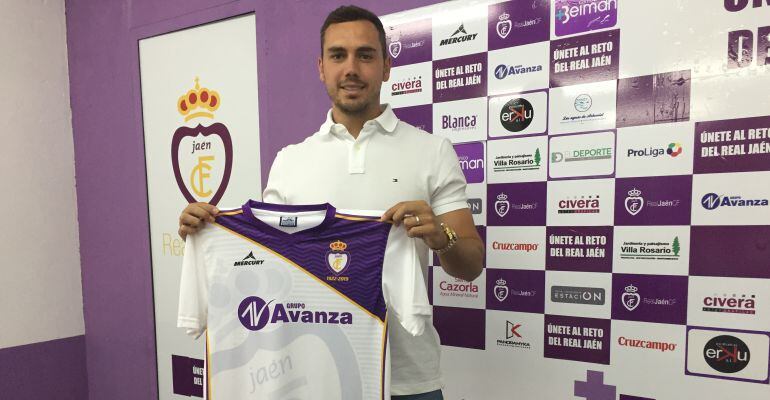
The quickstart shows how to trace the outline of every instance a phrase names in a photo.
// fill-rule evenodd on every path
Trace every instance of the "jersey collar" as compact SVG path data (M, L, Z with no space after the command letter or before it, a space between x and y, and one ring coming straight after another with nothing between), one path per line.
M242 206L244 218L251 224L257 226L264 232L272 236L280 238L296 238L305 237L325 230L328 226L334 222L336 213L336 209L328 203L309 205L284 205L260 202L255 200L250 200ZM255 217L251 209L255 209L278 212L285 212L288 214L307 211L326 211L324 221L320 224L310 228L291 233L287 233L268 224Z

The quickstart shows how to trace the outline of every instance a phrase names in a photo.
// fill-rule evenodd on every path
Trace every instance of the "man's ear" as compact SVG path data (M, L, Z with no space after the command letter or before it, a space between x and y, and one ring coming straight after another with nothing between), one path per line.
M388 57L385 58L384 63L383 78L383 82L387 82L389 79L392 63L392 58L388 56Z
M317 65L318 63L318 68L319 78L321 82L325 82L325 78L323 70L323 60L321 55L320 57L319 55Z

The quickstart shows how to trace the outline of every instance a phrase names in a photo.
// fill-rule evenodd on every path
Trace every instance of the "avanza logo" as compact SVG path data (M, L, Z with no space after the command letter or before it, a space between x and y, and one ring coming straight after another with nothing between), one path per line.
M708 210L714 210L720 207L748 207L769 206L768 199L744 199L740 196L729 196L719 195L715 193L708 193L701 198L701 205Z
M598 195L595 196L588 196L587 200L584 195L579 198L576 197L572 199L566 199L558 201L558 213L561 214L586 213L600 213L600 199Z
M266 301L256 296L251 296L244 299L240 304L238 308L238 317L242 325L249 330L256 331L263 329L269 324L286 323L305 323L328 324L353 324L353 319L352 314L348 312L328 311L315 311L305 310L306 307L304 303L289 303L285 305L282 303L277 303L273 305L271 311L271 305L275 300Z
M748 296L744 294L739 297L735 294L731 296L723 295L717 295L704 297L703 301L704 307L701 309L706 312L734 313L739 314L756 314L756 306L755 295Z
M465 29L462 23L455 32L448 38L441 40L439 44L441 46L462 42L471 41L475 39L477 35L476 33L472 34L468 34Z
M399 82L394 82L391 86L392 96L423 92L422 91L422 85L421 76L408 78L403 81Z
M520 64L518 65L508 65L500 64L495 68L494 73L495 77L499 80L504 79L509 76L513 77L513 76L526 74L535 72L539 72L543 69L542 65L538 65L526 66Z

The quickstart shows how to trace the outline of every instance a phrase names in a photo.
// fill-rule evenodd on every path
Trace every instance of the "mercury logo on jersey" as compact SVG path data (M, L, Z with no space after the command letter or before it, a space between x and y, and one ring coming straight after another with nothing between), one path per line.
M348 312L330 311L320 311L305 310L306 306L304 303L275 303L271 309L271 305L275 300L266 301L259 297L251 296L244 299L240 304L238 308L238 317L242 325L247 329L253 331L258 331L264 328L269 324L290 323L340 324L353 324L353 319L352 314Z
M264 263L264 260L257 260L253 253L253 251L250 251L248 255L241 260L239 261L235 261L233 264L234 267L244 266L261 265Z

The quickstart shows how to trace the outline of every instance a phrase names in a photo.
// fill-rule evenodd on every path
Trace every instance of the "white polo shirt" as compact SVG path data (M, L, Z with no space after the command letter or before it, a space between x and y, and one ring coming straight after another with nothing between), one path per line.
M380 116L365 123L357 139L353 138L343 125L334 123L330 110L325 122L317 132L300 143L287 146L278 153L271 169L263 198L264 202L296 205L328 202L339 209L386 210L402 201L425 200L437 215L467 207L465 190L466 182L453 147L449 139L429 134L398 119L388 104ZM420 336L413 337L396 322L391 320L389 333L392 369L391 395L419 394L436 390L442 387L439 365L440 351L436 329L430 329ZM427 280L429 249L419 240L421 263Z

